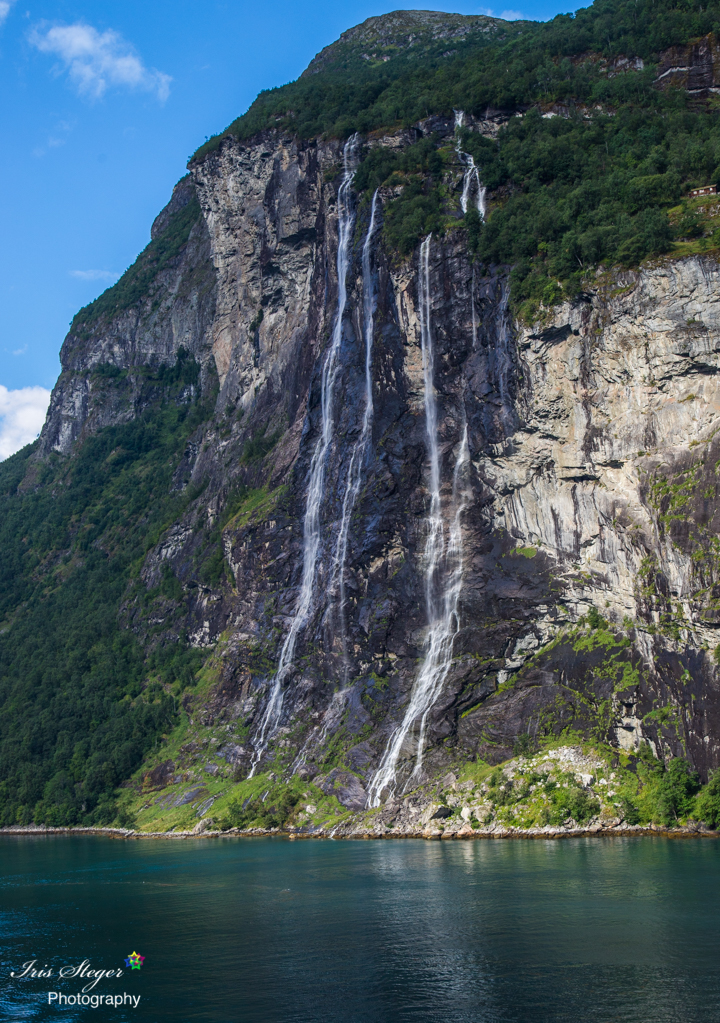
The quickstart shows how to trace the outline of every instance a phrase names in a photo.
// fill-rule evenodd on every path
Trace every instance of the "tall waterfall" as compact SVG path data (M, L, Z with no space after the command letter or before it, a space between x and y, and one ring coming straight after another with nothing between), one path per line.
M371 261L372 247L376 226L378 189L373 195L370 221L362 252L363 294L363 319L365 350L365 405L360 435L354 444L350 460L342 508L342 516L333 558L332 580L339 579L339 589L340 593L339 610L343 635L343 648L345 652L345 569L351 516L358 496L362 480L362 472L371 436L374 411L372 377L372 356L375 306L376 302L373 284Z
M336 542L332 565L330 590L339 579L339 607L344 657L346 654L345 589L344 574L351 518L362 480L362 471L371 437L374 408L372 382L372 356L375 306L376 302L373 284L371 258L377 218L378 194L378 189L373 195L370 221L362 252L363 294L363 329L365 345L365 405L360 435L354 444L349 465L343 502L341 523ZM321 749L330 731L339 723L347 697L347 689L336 691L325 713L320 727L313 730L298 754L292 768L293 774L305 764L307 757L313 749Z
M351 205L350 189L355 170L355 158L358 136L354 134L344 145L344 173L338 193L338 241L337 258L338 306L332 337L323 368L321 380L321 430L314 449L309 472L306 509L304 520L303 561L303 574L298 602L293 620L282 647L277 670L271 684L270 696L257 733L253 741L254 753L251 769L248 777L252 777L269 741L277 730L281 717L283 701L283 685L292 666L298 637L310 614L315 589L320 538L320 513L324 492L326 459L333 435L333 407L334 389L338 373L344 314L347 301L347 278L354 221L354 212Z
M430 506L427 521L428 532L425 553L425 599L429 628L425 658L415 682L402 723L393 732L369 788L368 806L379 806L384 794L394 794L398 760L411 730L419 725L415 766L411 778L420 778L428 716L441 691L451 666L454 640L459 628L459 602L464 568L463 559L462 517L466 507L466 493L463 488L463 477L469 462L467 428L465 424L453 474L452 515L446 546L440 489L441 485L437 404L434 383L434 350L431 327L429 265L431 235L422 244L420 253L419 302L427 447L430 461Z
M462 151L459 131L464 123L464 111L455 111L456 151L460 160L466 167L463 179L463 189L461 197L461 206L463 214L467 213L470 200L470 195L474 183L476 190L476 207L482 221L486 217L486 188L481 182L478 169L471 154Z

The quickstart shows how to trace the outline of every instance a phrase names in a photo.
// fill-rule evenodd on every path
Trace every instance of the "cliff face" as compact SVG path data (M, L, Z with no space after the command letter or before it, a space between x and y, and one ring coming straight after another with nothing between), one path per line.
M214 415L192 437L174 479L178 490L195 496L145 559L141 578L149 591L170 571L182 589L148 604L128 595L122 620L148 643L173 643L183 629L208 655L205 692L183 696L191 721L222 738L223 758L239 777L268 766L312 778L334 763L327 785L351 809L400 789L415 769L416 781L478 756L497 763L520 746L568 728L631 750L645 739L659 755L686 755L702 773L720 763L720 694L713 660L720 594L717 483L720 413L720 270L709 257L667 261L620 275L601 275L577 303L556 307L531 328L512 321L506 269L483 275L471 262L463 231L433 239L406 261L385 252L379 229L370 234L371 198L342 193L344 158L351 171L358 154L334 141L299 142L272 132L246 143L229 138L199 166L158 221L158 237L192 201L202 210L181 248L138 302L68 335L41 447L69 454L78 439L110 423L131 419L143 407L143 367L174 363L181 346L201 364L204 391L220 380ZM202 574L213 535L222 546L223 571ZM407 720L423 672L435 671L425 703ZM394 783L372 787L395 739ZM338 249L347 237L346 300L338 281ZM365 379L368 336L371 340L372 416L369 423ZM318 457L323 459L314 526L308 508L308 489L319 480ZM199 754L191 743L176 763L190 772ZM377 196L377 229L390 193ZM277 676L294 629L292 657ZM399 136L376 140L375 145L402 146ZM451 187L462 191L463 165ZM591 631L574 628L583 616Z
M149 401L141 370L173 364L181 348L205 366L210 354L210 332L214 317L215 285L208 231L198 206L193 182L187 177L177 184L170 202L153 224L151 245L122 279L120 300L94 316L90 307L77 315L60 351L62 373L53 391L45 425L41 435L41 453L45 455L52 451L67 454L78 439L107 425L132 421Z

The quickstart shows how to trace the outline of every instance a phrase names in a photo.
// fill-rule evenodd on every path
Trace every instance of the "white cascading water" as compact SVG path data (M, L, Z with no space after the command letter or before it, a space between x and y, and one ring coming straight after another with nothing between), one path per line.
M338 373L344 314L347 301L347 277L354 220L350 199L350 189L355 170L355 155L359 136L355 135L346 142L344 149L344 174L338 193L338 242L337 257L338 305L331 343L326 357L321 379L321 414L322 424L310 465L303 539L303 574L297 607L288 633L282 647L276 673L272 681L269 699L254 741L254 756L248 777L252 777L268 743L275 733L280 721L283 702L283 685L293 662L298 636L311 611L316 580L318 555L320 544L320 513L324 492L326 459L333 435L333 407L334 387Z
M345 569L351 516L358 496L362 480L362 472L371 436L374 410L372 382L372 356L375 302L371 263L372 245L376 227L377 202L378 190L373 194L370 223L363 247L362 256L363 290L363 318L365 349L365 405L360 435L354 444L349 465L345 491L343 501L341 522L334 553L331 587L338 579L340 593L339 610L343 635L343 647L345 651Z
M476 186L476 207L481 220L485 220L486 210L486 188L481 182L478 169L471 154L462 151L459 130L464 125L464 111L455 111L456 151L459 159L466 167L463 179L463 189L461 197L461 206L463 214L467 213L473 184Z
M360 434L352 450L343 502L341 523L334 552L330 588L331 592L339 579L339 606L344 658L346 655L345 592L344 574L351 517L362 481L362 471L371 437L374 410L372 383L372 359L375 301L371 263L372 245L376 229L378 190L373 195L370 221L362 252L363 294L363 322L365 346L365 406ZM343 708L347 693L344 689L335 693L320 726L316 727L303 745L293 765L293 774L305 764L311 750L321 748L330 730L339 723L338 712Z
M463 576L463 551L462 518L468 500L462 478L469 462L467 429L465 425L453 475L452 507L453 511L446 548L444 540L445 530L441 507L437 404L434 383L434 350L431 331L429 263L431 235L420 246L419 305L424 382L424 398L427 444L430 461L430 507L427 522L428 534L425 552L425 591L428 622L427 652L411 693L410 700L402 722L391 736L378 768L369 786L368 805L374 807L395 793L398 760L411 730L419 725L415 765L410 779L420 779L428 716L440 693L452 664L454 639L459 629L459 601Z

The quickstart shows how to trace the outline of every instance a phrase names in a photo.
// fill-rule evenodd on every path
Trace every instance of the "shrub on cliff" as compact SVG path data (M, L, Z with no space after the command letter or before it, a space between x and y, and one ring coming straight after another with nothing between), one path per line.
M673 758L665 764L646 754L638 763L638 786L636 795L623 793L623 805L628 823L656 823L668 827L696 813L695 798L701 787L698 775L683 758Z
M714 829L720 828L720 769L713 772L708 782L697 795L692 812L695 818Z
M559 786L550 791L550 805L546 813L547 823L556 826L562 825L568 818L572 818L576 824L583 826L599 813L601 808L600 803L593 795L578 785L572 776L567 786Z

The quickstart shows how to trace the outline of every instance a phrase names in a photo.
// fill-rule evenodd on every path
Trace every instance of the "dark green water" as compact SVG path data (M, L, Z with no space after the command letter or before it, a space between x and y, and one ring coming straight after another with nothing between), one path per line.
M396 1021L498 1023L561 1021L580 1023L720 1021L720 844L712 840L679 841L640 839L493 842L216 840L177 842L127 842L86 838L0 837L0 1016L8 1020L115 1020L286 1023L293 1021L392 1023ZM134 950L146 957L143 968L99 983L92 993L141 995L138 1008L47 1006L48 990L77 995L83 982L10 978L29 959L54 970L89 959L93 969L117 969Z

